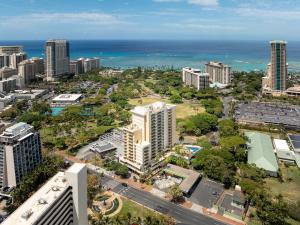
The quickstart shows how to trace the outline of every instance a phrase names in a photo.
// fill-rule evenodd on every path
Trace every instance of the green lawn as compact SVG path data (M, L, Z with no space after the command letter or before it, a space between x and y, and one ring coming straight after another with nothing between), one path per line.
M186 102L185 102L181 104L174 104L177 106L176 109L176 118L179 119L183 119L203 112L206 110L199 104L194 104ZM135 99L131 99L130 98L129 103L136 106L141 105L145 105L153 103L159 101L167 103L169 103L171 102L167 99L156 97L143 97L141 98Z
M164 216L149 209L145 207L127 199L123 198L122 197L123 206L120 212L120 213L117 214L117 216L126 216L129 212L132 216L133 217L137 217L144 218L148 216L150 216L162 219L164 218Z
M292 166L286 167L283 165L280 166L282 173L282 175L284 182L280 182L278 179L274 178L269 178L265 179L266 183L265 184L266 187L270 189L273 194L276 195L281 194L286 200L291 201L300 201L300 170L296 166Z

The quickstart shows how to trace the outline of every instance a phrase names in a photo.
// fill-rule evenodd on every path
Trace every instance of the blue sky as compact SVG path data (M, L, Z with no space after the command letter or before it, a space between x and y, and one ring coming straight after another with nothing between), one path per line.
M209 40L213 39L220 40L268 40L275 39L300 40L300 0L0 0L0 40L32 40L36 39L41 40L52 38L83 39L177 39Z

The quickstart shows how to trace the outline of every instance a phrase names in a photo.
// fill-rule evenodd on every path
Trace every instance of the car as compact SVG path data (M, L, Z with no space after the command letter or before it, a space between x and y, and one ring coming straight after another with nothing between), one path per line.
M122 183L120 184L124 187L128 187L128 184L126 183Z

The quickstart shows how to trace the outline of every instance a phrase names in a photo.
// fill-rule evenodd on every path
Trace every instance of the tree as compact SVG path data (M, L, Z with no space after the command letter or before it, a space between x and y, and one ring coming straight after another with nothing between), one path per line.
M238 134L238 127L236 123L232 120L228 119L224 120L221 120L219 123L219 127L220 135L221 137L234 136Z
M183 199L183 194L178 184L174 184L176 185L171 186L168 191L168 193L171 197L172 199L172 201L177 202L182 201Z
M129 170L127 166L120 164L119 165L116 169L115 172L115 174L122 177L123 178L127 178L129 174Z

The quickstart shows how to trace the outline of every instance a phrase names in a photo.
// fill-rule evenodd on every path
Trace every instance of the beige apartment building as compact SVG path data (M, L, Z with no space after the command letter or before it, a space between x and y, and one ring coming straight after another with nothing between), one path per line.
M165 152L171 149L176 142L176 106L174 105L166 104L162 102L158 102L144 106L137 106L132 111L132 123L128 126L123 128L124 150L120 158L120 162L126 164L130 169L139 174L141 174L158 166Z
M220 62L214 62L212 61L205 64L205 72L209 74L210 80L213 83L218 83L226 85L228 85L230 84L232 79L231 72L231 67Z
M28 85L29 84L35 79L36 71L36 65L33 61L29 60L25 60L20 63L19 62L18 68L18 72L20 77L23 81L24 85Z
M189 68L187 67L182 69L182 79L183 83L187 86L191 86L195 87L198 91L201 90L209 88L209 75L208 73L204 73L199 69Z

